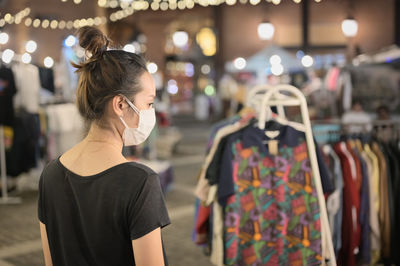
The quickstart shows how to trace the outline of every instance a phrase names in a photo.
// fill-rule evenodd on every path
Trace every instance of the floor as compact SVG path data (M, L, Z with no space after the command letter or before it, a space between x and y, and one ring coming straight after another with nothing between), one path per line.
M163 229L163 236L169 264L173 266L187 265L194 266L206 266L211 265L208 257L203 254L202 248L195 245L191 239L193 226L194 204L195 199L193 195L197 173L204 158L205 148L210 127L210 123L202 122L196 122L192 117L185 117L175 121L177 125L183 134L183 138L177 147L176 153L170 158L174 168L174 183L166 195L166 200L172 224ZM22 204L14 205L0 205L0 266L31 266L44 265L37 216L37 191L23 191L17 195L22 198Z

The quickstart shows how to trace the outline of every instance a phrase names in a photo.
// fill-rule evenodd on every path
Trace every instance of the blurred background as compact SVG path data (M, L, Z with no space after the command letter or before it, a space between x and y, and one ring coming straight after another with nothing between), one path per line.
M234 115L245 106L248 93L257 84L290 84L300 89L307 101L310 118L314 127L326 124L340 126L342 115L355 110L351 102L359 101L373 128L377 128L373 121L388 120L392 131L379 136L391 140L399 137L400 65L400 0L136 0L0 0L0 133L2 188L0 211L0 265L44 265L37 214L37 190L40 173L46 163L56 158L83 138L83 123L74 104L78 77L70 63L83 60L85 55L74 34L78 28L87 25L97 26L114 41L118 48L145 56L157 87L157 125L146 144L123 150L130 159L144 163L158 172L172 222L164 231L164 240L170 265L210 265L210 246L196 238L198 219L195 189L199 172L208 153L207 144L215 124ZM295 120L301 116L298 110L287 108L287 115ZM315 134L318 144L328 141L323 136Z

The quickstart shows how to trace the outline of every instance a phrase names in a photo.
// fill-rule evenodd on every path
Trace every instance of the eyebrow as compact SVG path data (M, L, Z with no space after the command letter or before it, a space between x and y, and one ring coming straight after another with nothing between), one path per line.
M155 98L157 96L153 95L149 95L150 98Z

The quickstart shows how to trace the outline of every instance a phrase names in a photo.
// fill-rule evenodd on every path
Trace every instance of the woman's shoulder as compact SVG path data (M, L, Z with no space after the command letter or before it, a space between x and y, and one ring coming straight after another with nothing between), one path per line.
M137 162L133 162L131 161L123 164L130 173L134 176L140 175L146 177L153 176L157 176L157 172L156 174L152 169L145 165ZM136 173L137 175L134 174Z
M57 158L58 159L53 159L47 162L47 163L44 167L42 173L42 175L54 174L55 171L57 171L61 169L61 165L59 163L59 159Z
M150 168L140 163L134 162L127 162L118 167L117 167L113 173L109 173L114 177L114 184L120 187L122 191L128 191L128 194L136 194L132 192L137 190L138 194L141 191L146 191L146 193L161 193L161 186L159 177L157 173Z

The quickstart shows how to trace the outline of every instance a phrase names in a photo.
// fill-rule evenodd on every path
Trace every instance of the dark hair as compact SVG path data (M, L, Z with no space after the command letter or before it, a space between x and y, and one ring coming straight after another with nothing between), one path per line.
M352 107L354 107L356 105L361 105L362 106L363 105L361 100L357 98L356 98L352 100Z
M389 108L385 105L380 105L379 107L378 105L377 112L384 112L389 113Z
M79 45L85 49L85 54L92 54L89 59L79 64L71 63L77 68L76 72L80 74L78 87L76 92L77 104L80 113L88 124L94 121L101 121L104 115L107 103L116 95L124 95L131 100L141 89L139 79L142 74L147 70L145 60L139 55L121 50L108 50L111 41L98 29L94 27L86 26L78 30Z

